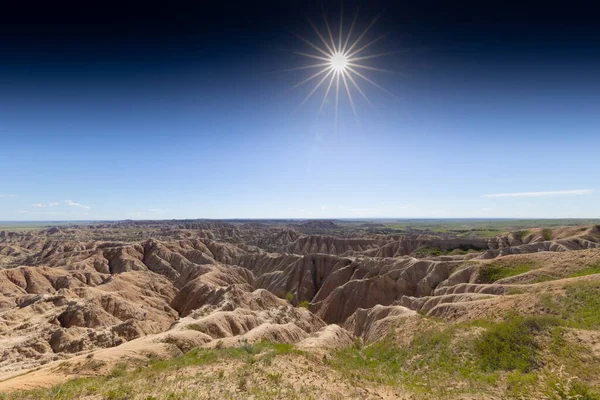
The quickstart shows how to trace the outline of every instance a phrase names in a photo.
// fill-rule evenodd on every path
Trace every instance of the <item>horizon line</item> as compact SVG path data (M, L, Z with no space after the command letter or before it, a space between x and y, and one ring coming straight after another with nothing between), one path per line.
M267 217L243 217L221 218L210 218L206 217L190 218L152 219L135 219L131 218L117 219L92 219L70 220L0 220L0 224L5 223L42 222L46 223L61 222L77 223L88 222L113 222L136 221L154 221L158 222L187 221L200 221L204 220L215 221L248 221L259 220L274 221L297 220L324 220L328 221L339 220L353 221L351 220L600 220L600 216L596 217L275 217L271 218Z

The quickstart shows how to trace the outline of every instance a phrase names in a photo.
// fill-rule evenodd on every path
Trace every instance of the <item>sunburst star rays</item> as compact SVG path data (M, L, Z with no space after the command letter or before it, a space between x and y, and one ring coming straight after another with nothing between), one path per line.
M358 11L357 11L346 34L343 26L344 16L343 7L340 12L339 31L334 33L324 11L323 16L326 29L323 34L312 20L308 19L309 24L317 36L315 42L295 34L300 40L312 48L317 53L293 52L296 54L310 59L315 63L291 69L296 70L318 69L318 71L291 88L294 89L314 81L317 82L312 88L299 106L303 105L322 87L326 88L324 96L318 111L320 116L329 95L334 91L335 101L335 126L337 130L338 122L340 95L340 90L347 98L354 115L358 116L352 92L354 89L371 107L372 105L358 81L367 83L393 96L393 94L382 86L363 74L359 70L386 72L390 71L364 64L365 60L386 56L395 53L366 54L365 51L385 37L385 35L380 36L368 42L364 40L366 35L376 23L380 16L375 17L359 35L352 39L358 18Z

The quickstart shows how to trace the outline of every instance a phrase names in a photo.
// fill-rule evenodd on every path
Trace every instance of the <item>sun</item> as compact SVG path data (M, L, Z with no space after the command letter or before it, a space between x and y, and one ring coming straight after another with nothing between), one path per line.
M348 61L346 55L342 53L335 53L330 59L330 67L338 73L343 73L346 69L348 65Z
M319 116L330 94L335 94L335 123L336 129L338 124L338 114L340 95L340 89L345 92L353 112L357 116L356 109L352 92L357 92L368 104L372 105L358 82L363 81L393 96L389 91L365 75L364 71L374 71L391 72L386 70L367 65L365 62L372 59L393 54L397 52L391 52L375 54L366 54L366 50L386 36L380 36L366 43L364 39L368 32L375 24L379 17L374 18L366 28L357 37L354 33L358 18L357 11L348 30L344 33L343 16L343 9L340 14L340 20L339 29L335 38L329 22L323 13L323 18L325 23L327 39L310 19L308 21L317 36L319 45L299 35L295 34L298 38L311 47L313 53L299 52L294 53L313 60L314 64L293 68L291 70L317 69L317 72L295 85L292 90L314 80L318 81L299 106L300 107L322 87L326 87L325 92L318 114Z

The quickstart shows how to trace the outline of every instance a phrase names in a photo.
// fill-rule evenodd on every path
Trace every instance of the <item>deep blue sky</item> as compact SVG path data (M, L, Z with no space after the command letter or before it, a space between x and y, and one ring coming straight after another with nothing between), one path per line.
M79 5L9 10L0 17L0 220L216 218L347 217L600 217L600 31L594 9L583 5L503 4L496 8L475 3L437 2L365 2L360 10L357 32L381 11L382 17L365 38L365 43L384 33L388 36L372 47L373 52L406 51L368 61L370 65L395 71L364 73L396 95L390 96L362 82L373 109L355 93L358 121L352 114L348 101L342 95L338 130L334 129L333 102L326 102L323 114L317 116L324 89L295 111L312 86L288 90L311 72L287 70L307 63L292 51L311 51L290 30L318 42L304 16L324 28L319 3L300 1L283 4L262 2L240 6L229 2L218 8L201 5L161 8L124 2L116 9L89 9ZM337 30L340 4L323 2L325 10ZM344 2L347 24L358 4Z

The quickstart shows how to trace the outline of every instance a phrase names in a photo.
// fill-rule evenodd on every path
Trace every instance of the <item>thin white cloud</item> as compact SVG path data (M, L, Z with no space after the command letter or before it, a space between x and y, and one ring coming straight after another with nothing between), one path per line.
M0 193L0 198L12 198L17 197L16 195L12 194L4 194Z
M485 197L490 198L511 197L538 197L561 196L566 196L587 195L593 193L593 190L589 189L577 189L575 190L552 191L538 192L524 192L510 193L488 194L482 196Z
M321 205L320 209L323 210L329 209L328 208L328 206L326 205Z
M168 209L152 208L147 210L149 211L147 212L160 213L169 212L173 210Z
M74 207L86 209L90 209L90 207L82 204L80 203L74 202L71 200L65 200L64 202L68 205L72 207Z
M31 205L34 207L40 208L55 207L59 205L59 203L57 202L52 202L47 204L41 203L37 203Z

